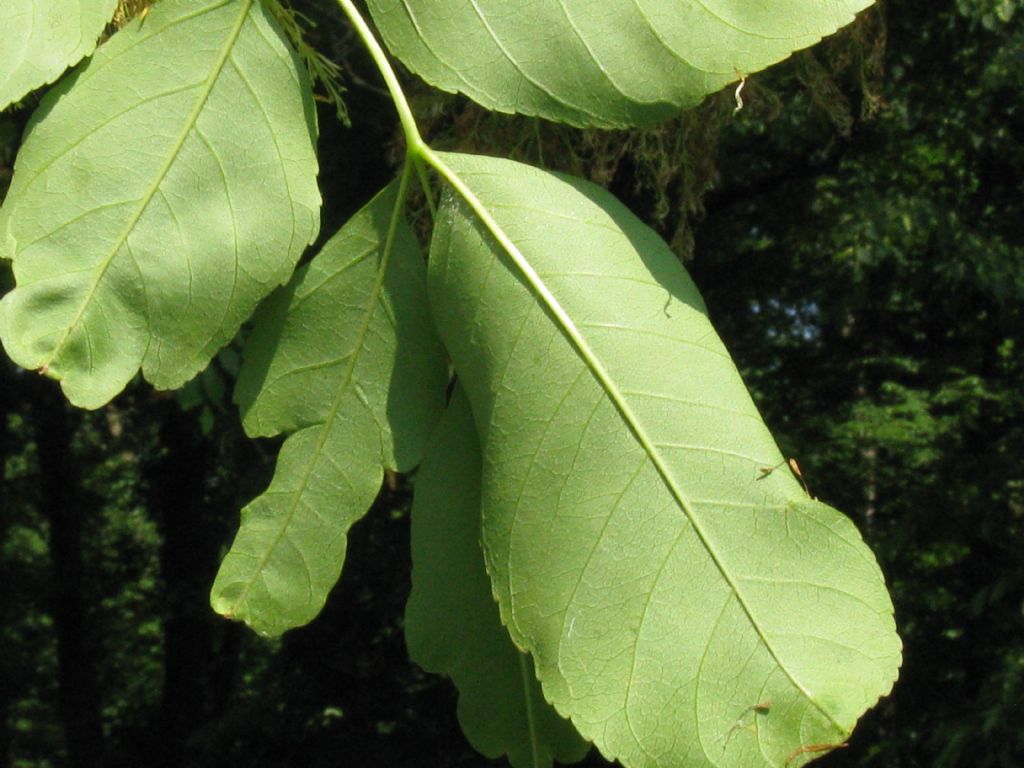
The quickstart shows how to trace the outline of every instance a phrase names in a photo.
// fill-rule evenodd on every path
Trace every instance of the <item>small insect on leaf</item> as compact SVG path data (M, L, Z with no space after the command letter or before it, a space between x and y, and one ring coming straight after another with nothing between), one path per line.
M805 491L810 498L815 498L810 491L809 487L795 458L790 458L788 461L788 465L802 485Z
M830 751L837 749L844 748L849 745L845 742L839 743L825 743L805 745L800 747L792 752L786 759L785 764L787 767L795 760L802 755Z
M727 745L729 740L736 731L741 730L754 730L754 724L753 720L759 715L766 715L771 712L771 698L758 702L753 707L749 707L742 711L739 716L726 733L725 738ZM750 722L746 722L751 714L755 716Z
M727 748L733 736L740 731L749 731L754 732L756 727L754 721L757 715L766 715L770 712L771 700L765 700L749 707L742 712L740 716L724 735L722 738L724 740L723 751ZM753 713L753 718L749 718L750 722L747 717Z
M742 97L742 92L745 86L747 80L746 75L735 69L737 76L741 79L735 91L734 96L736 105L733 111L734 115L743 109L744 105Z
M779 464L772 466L763 466L759 468L760 476L756 479L762 479L769 476L776 470L783 466L786 462L780 462Z

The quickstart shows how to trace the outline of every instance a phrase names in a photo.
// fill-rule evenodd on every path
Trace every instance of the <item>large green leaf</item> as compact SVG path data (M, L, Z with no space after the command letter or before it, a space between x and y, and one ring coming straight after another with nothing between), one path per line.
M243 510L241 527L213 585L212 604L219 613L243 620L265 635L275 635L314 619L343 568L347 529L366 512L380 488L384 467L405 471L419 462L423 445L442 408L448 366L427 310L424 262L412 234L396 209L396 188L391 185L348 222L309 265L298 270L292 282L260 307L234 397L241 406L245 430L252 436L292 432L282 447L270 487Z
M475 208L450 193L441 210L430 257L430 291L440 331L471 400L484 454L482 492L484 549L502 617L517 645L533 653L547 699L605 753L629 766L777 766L809 760L823 752L798 749L843 742L862 713L890 690L902 658L890 600L875 559L849 520L806 494L782 464L782 458L710 323L698 291L665 244L603 189L503 160L446 154Z
M0 111L31 91L53 81L68 68L92 52L101 33L115 11L117 0L4 0L0 5Z
M466 394L458 387L443 418L431 438L422 466L417 474L412 515L411 544L413 562L412 588L405 616L405 633L411 658L428 671L450 676L460 691L457 717L468 739L479 752L493 759L506 754L514 768L549 768L554 760L570 764L583 758L590 746L544 700L529 656L516 649L501 623L485 569L480 543L480 450Z
M489 109L533 115L581 126L621 127L663 120L740 77L762 69L832 33L852 20L854 14L872 3L868 0L556 0L367 0L371 12L389 49L414 71L437 88L465 94Z
M0 214L0 229L14 262L17 286L0 305L0 330L7 352L17 363L60 379L67 396L77 405L96 408L118 393L140 368L158 388L176 388L204 367L266 294L288 278L304 248L317 235L320 198L316 183L315 118L308 81L272 18L255 0L162 0L141 25L131 25L117 34L79 71L47 93L18 156L12 186Z

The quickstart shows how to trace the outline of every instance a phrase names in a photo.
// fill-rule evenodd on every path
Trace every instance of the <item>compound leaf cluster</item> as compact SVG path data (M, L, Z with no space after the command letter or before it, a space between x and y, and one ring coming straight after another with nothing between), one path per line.
M420 464L412 516L413 589L405 617L409 652L424 668L450 676L460 690L459 721L478 750L525 768L578 761L591 745L628 768L788 766L805 763L845 742L860 716L893 686L902 657L890 598L874 557L849 519L809 495L787 466L711 324L698 290L668 246L609 193L586 182L499 158L437 153L423 140L386 55L351 0L337 0L391 89L408 144L402 171L299 269L294 269L319 230L315 112L308 75L279 25L276 0L164 0L117 33L45 95L29 125L0 214L0 254L11 260L17 286L0 301L0 339L13 361L58 380L73 404L96 409L118 394L139 372L157 388L180 388L250 321L234 397L250 437L285 437L269 487L242 510L240 528L211 589L214 609L271 637L314 619L342 571L349 529L371 506L386 471L407 472ZM591 127L628 127L655 122L837 30L870 0L367 0L370 11L393 55L437 88L466 94L487 108ZM0 46L0 108L53 79L89 52L114 10L114 0L9 0L0 18L20 44ZM421 182L434 219L428 260L404 216L413 180Z

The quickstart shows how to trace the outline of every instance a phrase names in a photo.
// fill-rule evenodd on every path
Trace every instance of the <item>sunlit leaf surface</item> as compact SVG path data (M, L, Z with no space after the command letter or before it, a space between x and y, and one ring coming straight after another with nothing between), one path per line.
M268 300L257 313L255 329L248 343L236 393L246 431L253 436L291 433L282 446L271 486L243 510L241 527L213 585L212 604L219 613L242 620L264 635L276 635L314 619L343 568L348 528L366 512L380 488L385 467L405 471L418 463L426 439L443 406L447 365L426 306L425 267L418 247L406 223L394 218L394 239L390 251L385 247L395 211L396 189L391 185L348 222L307 266L297 271L292 282Z
M369 8L389 48L407 66L437 88L465 94L489 109L533 115L581 126L621 127L663 120L698 102L707 94L778 61L848 24L871 0L562 0L368 0Z
M264 296L287 279L304 248L317 235L320 198L316 183L315 120L308 82L271 16L254 0L164 0L154 6L142 25L131 24L116 35L80 70L50 91L40 106L17 158L12 186L0 214L0 232L13 259L17 286L0 304L0 330L6 351L16 363L60 379L70 401L84 407L98 407L118 393L139 369L159 388L176 388L201 370Z
M113 16L118 0L3 0L0 4L0 111L31 91L53 81L68 68L93 51L105 25Z
M426 456L416 478L412 518L413 585L405 615L405 632L411 658L426 670L450 676L460 691L458 717L466 736L478 751L493 759L506 754L513 768L550 768L554 759L565 765L581 760L590 747L544 700L529 656L516 649L502 624L485 569L480 543L480 450L468 401L461 389L457 389L449 408L428 444Z
M844 742L860 715L891 689L902 657L890 601L876 560L849 519L808 496L786 466L711 324L692 281L663 242L606 192L591 185L499 159L446 155L447 160L509 240L501 247L461 198L447 195L431 249L430 288L439 328L472 403L483 451L482 534L487 564L504 620L516 644L532 652L547 698L606 754L630 766L778 766L803 763L828 751L800 749ZM519 251L552 296L544 303L510 263L509 251Z

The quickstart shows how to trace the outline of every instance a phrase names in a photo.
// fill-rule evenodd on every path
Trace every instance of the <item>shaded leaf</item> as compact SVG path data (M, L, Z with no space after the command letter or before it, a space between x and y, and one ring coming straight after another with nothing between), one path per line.
M117 0L4 0L0 5L0 110L19 100L31 91L52 82L68 68L93 52L100 34L115 12Z
M582 760L589 748L567 720L562 719L544 700L529 656L516 649L501 622L485 569L480 544L480 450L467 398L458 387L448 409L432 436L422 466L416 477L411 536L413 565L411 593L405 615L405 632L411 658L426 670L450 676L460 692L458 714L462 729L476 750L492 759L506 755L514 768L551 767L553 759L565 764Z
M418 246L396 208L396 189L394 184L383 191L340 230L309 265L298 270L292 282L261 306L248 345L235 396L242 410L245 429L252 436L292 432L283 445L270 487L242 511L241 528L217 575L210 600L219 613L242 620L264 635L276 635L314 619L343 568L347 529L366 512L380 488L384 467L404 471L418 463L426 438L442 409L447 365L427 309L424 267ZM385 245L393 213L397 218L390 252Z
M504 160L445 154L448 161L511 243L502 248L462 200L449 193L438 219L430 265L431 299L442 335L472 403L483 451L482 507L485 556L503 618L516 644L533 653L546 697L605 753L629 766L782 766L801 746L842 743L862 713L890 690L902 657L889 597L875 559L848 518L807 496L783 460L711 325L694 284L664 243L605 191L579 180L568 179ZM510 252L520 253L537 275L534 290L510 263ZM822 755L821 750L795 753L793 765ZM541 285L551 294L546 303L537 299Z
M176 388L202 369L265 295L288 278L303 249L317 235L320 198L316 184L315 121L308 81L269 13L255 0L166 0L154 6L143 24L127 26L102 47L86 66L51 90L41 104L17 159L11 188L0 214L0 228L13 258L17 286L0 305L0 330L7 353L19 364L59 379L70 401L84 407L98 407L118 393L139 369L158 388Z
M563 0L367 0L371 12L389 49L407 66L431 84L446 91L463 93L489 109L535 115L580 126L621 127L665 120L732 81L762 69L814 43L852 21L854 14L872 4L869 0Z

